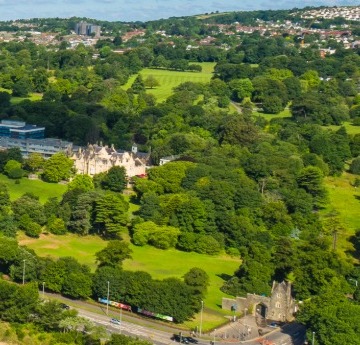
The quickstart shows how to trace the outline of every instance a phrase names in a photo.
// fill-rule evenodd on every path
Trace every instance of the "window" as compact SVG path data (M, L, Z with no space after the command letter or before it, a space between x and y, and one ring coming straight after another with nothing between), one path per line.
M281 308L280 302L276 302L276 308Z

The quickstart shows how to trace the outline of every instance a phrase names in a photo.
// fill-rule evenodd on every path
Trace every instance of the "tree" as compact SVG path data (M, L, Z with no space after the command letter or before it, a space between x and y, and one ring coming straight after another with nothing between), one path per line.
M38 304L39 298L38 287L36 283L32 283L21 285L12 284L1 279L0 284L0 316L2 320L10 322L25 323L29 320L34 313Z
M145 91L145 84L141 75L140 73L136 78L131 86L132 91L137 94Z
M61 235L66 233L67 231L67 229L64 220L60 218L53 217L49 219L47 225L47 229L52 233L56 235Z
M302 188L313 197L313 201L314 207L323 207L327 200L327 193L325 188L323 184L323 172L317 167L309 166L304 168L303 168L298 178L297 177L297 182L300 188Z
M198 295L204 296L206 292L207 288L209 284L209 277L205 271L203 269L195 267L191 269L183 276L185 284L189 286L193 289L195 294L200 294Z
M10 101L11 97L10 93L5 91L1 91L0 94L0 108L5 108L9 106L10 106Z
M59 152L50 157L45 163L44 168L43 177L45 181L50 182L57 182L68 179L71 175L73 166L73 161L69 158L63 153Z
M124 167L116 166L112 166L108 171L102 179L101 183L101 187L106 190L109 190L115 192L122 192L126 187L127 182L126 181L126 171Z
M148 243L160 249L167 249L175 246L177 242L177 239L180 233L180 229L170 226L160 226L156 224L151 221L147 221L142 223L136 224L133 229L133 240L136 245L142 246Z
M97 199L95 205L95 225L99 232L106 237L115 237L119 235L125 229L128 222L128 212L129 204L127 203L122 195L119 195L112 192L107 192L102 196Z
M59 302L55 300L49 300L44 303L38 304L36 308L35 314L34 323L38 325L43 329L47 331L54 331L59 330L59 325L61 321L64 317L64 311Z
M46 219L43 206L35 196L35 198L29 194L25 194L13 202L11 206L14 216L16 220L20 220L22 216L26 215L32 221L41 225L45 225Z
M356 174L359 175L360 173L360 157L355 158L352 162L351 161L350 169L349 169L352 174Z
M123 241L119 240L113 240L108 242L107 247L100 251L95 254L98 267L107 266L115 267L117 266L122 267L122 262L126 259L131 259L131 255L133 251L129 248L129 244Z
M79 174L75 176L75 177L68 185L68 190L78 189L84 192L90 191L94 189L94 186L92 177L88 175L79 175Z
M276 96L265 96L264 95L262 104L263 110L266 113L273 114L277 114L281 112L284 108L282 102L280 98Z
M160 84L158 80L152 75L149 75L145 80L144 82L145 86L151 89L153 89L155 87L160 86Z
M229 86L232 93L232 99L236 101L242 101L245 97L250 97L252 93L254 90L253 85L250 79L246 78L244 79L234 79L230 81Z
M13 173L18 170L22 170L21 167L21 163L17 162L19 161L12 160L8 160L4 167L4 170L5 174L9 176L9 177L13 176ZM20 178L22 177L21 175Z
M85 299L90 297L92 293L92 280L90 274L85 273L81 272L70 272L67 276L63 283L62 288L62 293L67 296L77 299Z
M40 153L32 153L34 152L30 153L28 157L25 161L25 168L30 171L33 172L37 171L43 168L45 161L45 160Z

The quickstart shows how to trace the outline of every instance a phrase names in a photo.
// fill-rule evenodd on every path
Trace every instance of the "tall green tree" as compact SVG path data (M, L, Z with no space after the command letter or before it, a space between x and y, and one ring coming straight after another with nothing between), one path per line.
M45 181L52 182L57 182L68 179L71 176L73 167L73 161L67 157L63 152L59 152L50 157L46 162L44 166L43 177Z

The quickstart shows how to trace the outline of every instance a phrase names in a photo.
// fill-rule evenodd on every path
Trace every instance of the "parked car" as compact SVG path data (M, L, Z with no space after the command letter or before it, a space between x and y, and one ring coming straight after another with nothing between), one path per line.
M198 343L198 340L194 338L190 337L186 337L189 343L196 344Z
M181 335L174 334L171 338L171 340L181 343L185 344L189 344L189 341L187 337L179 336Z
M121 325L121 321L115 318L112 318L110 321L110 323L118 325Z
M280 327L279 324L275 323L277 322L273 322L269 324L269 327L274 328Z

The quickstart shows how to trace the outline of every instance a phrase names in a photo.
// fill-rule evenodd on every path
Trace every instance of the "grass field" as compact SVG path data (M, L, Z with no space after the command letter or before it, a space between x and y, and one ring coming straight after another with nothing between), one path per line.
M360 229L360 221L359 217L360 207L360 190L352 186L351 182L355 180L355 175L345 173L338 177L328 177L324 180L329 194L330 204L322 213L324 215L335 210L338 212L342 224L346 230L338 235L338 248L344 251L351 250L352 246L348 239L348 237L354 234L355 230Z
M165 100L171 95L173 94L173 88L184 82L190 81L193 82L208 83L212 76L215 63L199 63L202 67L202 72L187 72L173 71L158 69L151 69L147 68L142 70L140 73L145 80L149 75L153 75L159 82L161 85L153 89L147 89L147 93L152 94L155 96L158 102L161 102ZM138 75L133 75L129 80L123 87L125 90L131 87L132 84L137 76Z
M273 119L280 118L284 118L291 117L290 109L289 108L285 108L283 111L278 114L269 114L257 111L253 111L253 116L258 117L256 116L260 116L264 118L268 121L270 122Z
M337 126L333 125L329 126L323 126L323 128L327 128L331 129L335 131L339 129L340 127L344 126L348 134L352 135L359 134L360 132L360 126L354 126L349 122L344 122L342 126Z
M11 101L10 99L11 104L17 104L26 99L33 101L39 100L42 99L42 94L38 93L31 93L30 92L29 97L11 97ZM12 92L11 90L5 89L1 87L0 86L0 91L3 92L7 92L11 94Z
M124 263L124 269L134 271L142 270L148 272L155 279L164 279L170 277L177 277L181 278L188 270L194 267L199 267L206 270L210 278L210 284L208 293L204 303L204 329L209 329L224 322L224 311L220 310L221 298L227 296L219 290L224 281L222 276L232 275L240 264L240 260L226 256L211 256L192 253L181 252L174 249L168 250L160 250L150 246L139 247L131 245L133 251L132 260L126 260ZM62 236L56 236L51 234L43 235L38 239L29 238L22 234L18 236L20 243L34 249L37 254L43 256L49 256L55 258L65 256L73 256L80 262L89 265L94 271L95 267L95 259L94 254L106 246L106 242L96 236L92 236L80 237L73 234L69 234ZM195 320L186 324L187 327L195 327L199 321L197 317Z
M37 195L42 203L46 202L49 197L57 197L60 199L63 193L66 191L67 187L66 185L48 183L38 180L30 180L26 178L22 178L19 184L16 184L15 181L10 179L4 175L0 174L0 182L5 183L8 187L11 200L15 200L24 194L28 192Z

